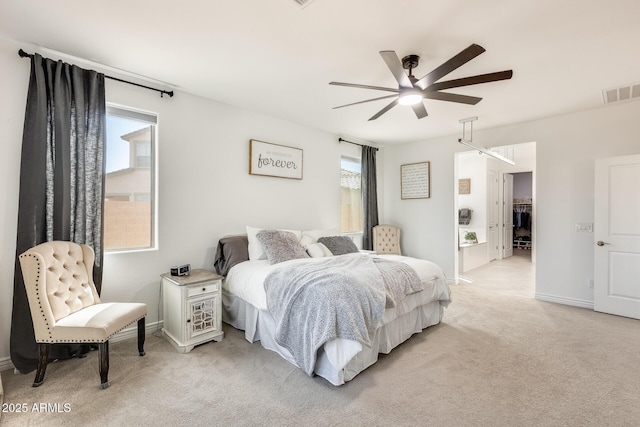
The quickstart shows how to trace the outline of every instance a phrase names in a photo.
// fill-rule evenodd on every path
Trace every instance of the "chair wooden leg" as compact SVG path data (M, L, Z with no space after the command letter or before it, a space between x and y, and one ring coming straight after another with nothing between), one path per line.
M44 378L48 361L48 356L49 352L50 344L46 343L39 343L38 345L39 355L37 369L35 379L32 385L34 387L38 387L44 382Z
M100 387L103 389L109 388L108 376L109 366L109 342L105 341L104 343L100 343L99 346L100 371L101 383Z
M144 356L146 354L144 350L145 336L146 332L145 331L145 317L142 317L138 322L138 348L139 354L140 356Z

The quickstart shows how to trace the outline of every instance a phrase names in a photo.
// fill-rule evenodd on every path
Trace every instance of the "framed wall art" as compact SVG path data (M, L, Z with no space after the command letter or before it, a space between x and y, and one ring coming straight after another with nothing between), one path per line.
M459 194L470 194L470 178L465 178L467 179L459 179Z
M303 150L298 148L275 144L252 139L250 139L249 173L253 175L259 175L302 180L303 162Z
M401 166L401 200L430 198L430 162L421 162L419 163L405 164Z

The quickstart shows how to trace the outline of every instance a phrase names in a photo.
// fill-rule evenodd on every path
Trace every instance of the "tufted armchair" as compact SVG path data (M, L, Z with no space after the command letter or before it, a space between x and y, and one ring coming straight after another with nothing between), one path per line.
M59 343L71 343L98 344L101 388L106 389L109 385L108 379L109 361L108 339L132 323L137 322L138 332L138 349L140 356L144 356L146 303L102 303L97 293L93 280L94 251L89 246L63 241L53 241L40 244L24 252L19 258L29 303L39 355L38 365L33 387L43 384L47 364L50 344Z
M373 227L373 248L377 254L394 254L401 255L400 240L400 228L390 225L381 224Z

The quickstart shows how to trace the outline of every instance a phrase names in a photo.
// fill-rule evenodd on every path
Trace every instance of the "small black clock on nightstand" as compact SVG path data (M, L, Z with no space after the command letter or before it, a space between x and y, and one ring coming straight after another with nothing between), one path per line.
M190 265L191 264L186 264L179 266L171 267L170 272L171 276L185 276L189 274L191 270Z

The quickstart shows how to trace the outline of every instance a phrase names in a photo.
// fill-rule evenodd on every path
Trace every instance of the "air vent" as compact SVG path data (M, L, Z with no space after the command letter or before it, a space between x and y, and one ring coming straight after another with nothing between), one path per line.
M302 8L303 8L309 5L313 0L292 0L297 4Z
M602 91L603 98L603 102L607 104L620 101L624 101L633 99L640 98L640 83L637 84L629 85L616 88L608 89Z

